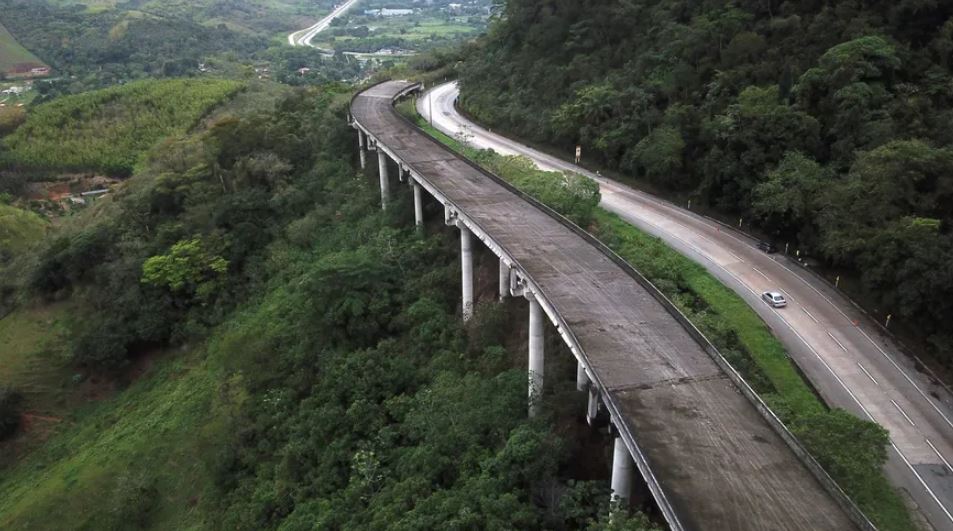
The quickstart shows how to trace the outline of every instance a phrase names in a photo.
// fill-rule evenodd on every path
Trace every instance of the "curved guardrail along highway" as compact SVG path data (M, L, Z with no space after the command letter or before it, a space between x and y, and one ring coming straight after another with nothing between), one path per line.
M402 179L406 171L414 188L418 217L421 222L419 191L425 189L445 206L446 222L460 228L464 266L464 307L466 316L466 281L470 234L475 235L501 259L507 270L512 294L526 296L531 302L530 364L532 368L534 307L538 304L578 359L583 375L608 409L617 437L613 477L614 490L621 451L635 462L672 529L792 530L853 529L864 525L864 521L809 458L804 459L790 436L732 372L721 365L716 351L645 282L593 240L504 183L447 150L398 114L392 102L419 87L409 82L391 81L373 87L357 95L350 106L354 124L362 144L378 151L385 204L390 158L398 164Z
M906 490L935 529L953 530L953 426L950 393L937 382L917 372L913 364L866 316L830 287L800 269L784 256L763 254L748 238L694 213L482 128L461 115L454 106L459 92L455 82L437 86L417 101L420 113L429 118L432 107L434 126L452 136L465 129L472 145L508 155L526 155L544 170L577 172L599 181L603 197L602 206L695 260L747 301L772 329L827 403L878 422L890 432L891 444L886 470L892 482ZM782 291L790 303L786 309L776 310L759 301L761 291Z

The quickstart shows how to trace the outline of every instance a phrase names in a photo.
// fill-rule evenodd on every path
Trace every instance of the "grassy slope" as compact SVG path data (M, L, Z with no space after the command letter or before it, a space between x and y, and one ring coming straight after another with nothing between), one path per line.
M136 5L135 9L154 14L188 18L206 25L226 24L230 29L251 34L267 33L278 26L288 29L295 29L299 23L296 19L300 17L317 17L329 10L335 2L328 0L318 3L313 1L306 3L295 0L244 0L240 2L221 2L217 0L151 0ZM88 12L95 13L116 9L121 0L50 0L51 3L65 6L81 4L86 6ZM132 8L124 8L133 13Z
M7 252L14 254L22 251L43 237L47 228L47 222L35 213L6 205L0 204L0 252Z
M19 63L36 63L40 65L44 64L42 61L25 48L18 43L12 34L0 23L0 72L5 72L11 69L15 65Z
M63 342L63 323L71 309L69 305L61 303L44 307L21 308L0 320L0 345L4 346L0 354L0 384L10 385L24 393L26 399L25 408L27 412L47 416L58 416L64 414L66 404L71 394L67 389L67 382L71 373L66 367L62 354Z
M64 522L50 515L69 516L70 528L109 529L132 525L137 522L163 522L162 528L182 528L199 523L202 515L191 509L200 499L209 478L201 467L203 444L218 431L211 405L219 383L215 365L203 360L201 350L162 360L152 373L115 398L100 402L78 415L75 422L22 462L4 473L0 482L0 528L23 528L40 529L57 527Z
M233 81L203 79L197 80L174 79L158 81L143 81L92 92L64 97L39 106L31 112L26 122L3 141L10 151L4 155L3 161L20 168L46 170L85 171L90 170L122 175L130 174L139 157L161 138L186 131L211 109L240 90L244 85Z
M416 25L409 25L405 17L396 17L389 19L375 19L369 24L358 24L353 22L348 25L352 28L361 25L373 26L376 30L368 37L373 38L386 38L403 39L412 43L421 43L433 37L441 38L462 37L474 34L479 30L475 27L467 25L463 19L453 22L449 22L442 17L430 16L424 16L419 18ZM324 48L333 48L335 43L340 46L349 43L355 44L363 41L364 39L352 36L336 36L333 42L327 37L316 44Z
M664 244L661 240L646 234L614 214L599 208L595 215L596 234L616 252L655 283L658 279L654 272L666 268L665 278L679 277L684 281L692 295L704 303L704 310L692 312L692 301L673 300L705 334L711 336L715 330L726 330L738 340L743 350L742 357L734 357L722 349L731 362L755 388L759 387L752 378L766 379L772 393L761 396L786 420L779 407L792 411L797 417L805 417L827 409L796 369L779 340L772 335L769 328L742 299L695 263ZM903 502L883 475L857 491L850 493L868 516L882 529L897 530L915 529ZM475 151L432 127L417 116L418 125L446 145L465 155ZM406 115L417 115L412 106L405 102L400 110Z
M147 368L134 384L118 392L86 382L78 384L72 380L75 370L67 364L64 320L83 314L68 302L45 307L21 308L0 321L0 382L24 391L26 412L60 420L31 420L35 432L0 449L0 529L127 529L138 525L164 529L206 528L205 494L211 478L202 464L213 461L226 431L222 421L228 418L228 400L241 400L228 394L230 382L221 380L223 360L227 359L230 329L223 327L217 341L200 344L186 352L161 352L152 368ZM252 89L241 93L214 112L216 116L270 109L288 88L277 84L254 84ZM73 220L72 226L80 226L92 220L120 214L112 202L105 199ZM131 187L145 185L137 175L126 184ZM268 319L252 312L249 318Z

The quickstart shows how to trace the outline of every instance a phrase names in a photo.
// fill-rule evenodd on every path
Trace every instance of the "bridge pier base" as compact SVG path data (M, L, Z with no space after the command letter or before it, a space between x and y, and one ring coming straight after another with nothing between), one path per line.
M584 367L582 363L577 362L576 387L578 391L587 391L589 384L589 380Z
M418 232L423 233L423 206L421 186L411 177L411 185L413 189L415 220L415 224Z
M633 476L634 463L624 442L621 437L615 437L614 444L613 460L611 481L612 501L617 502L623 506L628 505L631 495Z
M595 426L599 412L599 396L597 391L594 386L589 386L589 392L586 417L587 423L591 426Z
M360 156L360 165L362 170L366 168L366 162L367 156L365 144L366 144L366 140L364 132L358 129L359 150Z
M472 317L473 311L473 266L472 243L472 234L470 230L460 222L459 224L461 243L462 294L462 308L463 320L467 321Z
M499 264L499 295L500 301L506 300L510 293L510 268L501 257Z
M544 324L542 307L534 296L527 294L530 302L529 323L529 352L528 375L529 417L537 416L541 408L541 400L543 392L544 374Z
M382 209L386 209L387 205L390 200L390 189L387 156L382 150L378 150L378 156L380 180L381 196Z

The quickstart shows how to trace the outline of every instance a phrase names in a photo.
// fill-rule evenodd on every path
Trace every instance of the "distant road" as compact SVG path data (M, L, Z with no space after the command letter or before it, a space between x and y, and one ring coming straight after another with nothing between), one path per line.
M336 18L340 17L361 0L349 0L334 9L331 13L309 28L292 33L288 37L288 41L291 46L312 46L311 42L317 35L329 27L332 21Z
M917 371L910 360L861 312L836 292L782 256L762 253L748 238L709 219L489 131L459 115L454 105L459 92L454 82L438 86L417 100L419 112L429 119L431 105L434 111L433 124L451 137L465 128L473 145L509 155L516 154L529 157L543 170L578 172L599 182L602 193L602 206L664 242L700 264L738 294L766 321L796 362L829 404L849 410L858 416L876 421L890 432L891 444L887 472L894 483L907 491L936 529L953 530L953 413L953 399L945 389ZM776 310L760 301L760 293L770 290L783 292L790 303L787 308Z

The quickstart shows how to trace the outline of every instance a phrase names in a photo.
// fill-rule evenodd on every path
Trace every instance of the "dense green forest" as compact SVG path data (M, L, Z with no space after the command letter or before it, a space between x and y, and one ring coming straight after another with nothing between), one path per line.
M756 218L765 232L835 266L854 270L879 309L916 324L943 361L953 363L953 267L953 140L949 127L953 114L953 4L946 2L831 0L796 2L774 0L605 2L558 0L510 0L487 36L466 50L461 72L462 105L484 123L568 150L578 142L591 161L644 179L659 188L692 195L725 212Z
M129 176L142 155L160 139L189 129L212 108L242 89L243 85L235 81L205 79L201 80L175 79L162 81L143 81L56 99L32 109L27 120L11 135L3 139L4 152L0 152L0 166L13 170L94 171L119 176Z
M125 387L66 413L47 440L0 472L0 528L48 528L53 514L70 514L70 528L382 529L386 528L653 529L641 515L609 517L607 480L571 481L578 442L571 429L556 429L556 415L579 416L584 398L571 391L575 367L567 356L565 390L539 419L527 420L524 358L506 345L514 340L506 324L516 321L499 303L480 305L472 323L464 327L458 312L456 241L451 231L423 238L414 230L408 190L404 189L394 208L382 213L374 181L353 170L354 138L343 118L350 91L335 87L275 90L255 84L192 132L177 134L151 151L128 182L57 230L34 251L20 254L0 271L1 291L12 294L17 309L0 323L0 339L25 334L13 325L37 302L67 301L71 308L55 338L2 354L64 364L70 369L52 387L69 390L103 377ZM16 381L0 382L0 433L7 437L23 400ZM45 323L35 333L54 333Z
M783 346L768 327L744 301L701 267L653 237L599 206L600 194L597 183L583 176L538 170L530 159L517 156L503 156L491 150L479 150L440 133L418 115L409 101L400 105L400 110L437 139L589 231L632 265L667 296L718 349L874 523L882 530L909 530L913 524L901 498L889 483L883 471L889 439L887 431L875 423L857 418L843 410L830 410L822 402L788 356Z
M81 2L56 2L45 0L0 0L0 19L20 43L52 67L55 79L37 84L41 102L63 94L75 93L144 78L211 75L245 79L257 76L253 64L269 68L269 77L282 81L296 81L296 70L305 66L313 69L308 81L312 83L356 78L362 71L361 65L341 58L324 59L318 51L308 48L292 49L274 32L291 31L329 9L331 3L323 0L293 7L283 2L140 2L105 2L88 10Z
M243 56L265 48L268 40L233 31L223 26L206 26L187 18L121 10L87 11L84 6L56 6L45 1L3 0L0 4L3 22L21 44L52 66L60 76L78 76L80 81L87 80L108 84L124 79L148 76L189 74L197 70L199 62L210 56L228 53Z
M17 253L23 252L29 243L40 240L46 229L47 222L35 213L17 208L3 203L3 197L0 197L0 265Z

